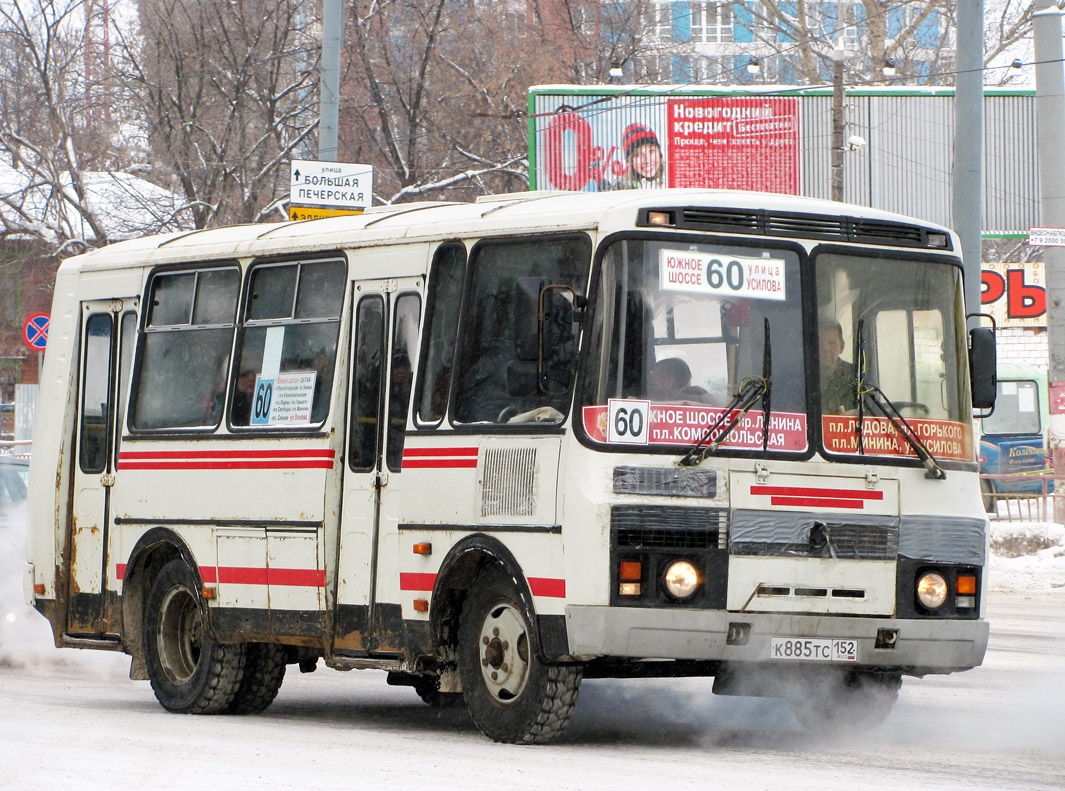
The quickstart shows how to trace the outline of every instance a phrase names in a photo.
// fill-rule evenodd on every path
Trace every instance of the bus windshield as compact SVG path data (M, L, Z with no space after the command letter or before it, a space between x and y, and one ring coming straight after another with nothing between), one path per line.
M799 452L807 450L802 317L798 253L784 247L724 245L661 239L628 239L613 243L605 252L595 298L593 324L583 386L583 423L586 434L594 441L677 446L699 441L749 381L772 380L770 400L760 399L722 442L723 449L744 450ZM766 417L771 421L768 439L762 432ZM771 355L764 354L768 338Z
M966 384L967 357L961 273L958 267L942 263L826 251L814 259L817 286L819 358L822 435L825 450L832 453L912 457L916 451L903 439L899 425L884 416L884 406L898 413L937 459L973 461L973 450L969 391ZM862 432L857 431L859 413L862 418Z

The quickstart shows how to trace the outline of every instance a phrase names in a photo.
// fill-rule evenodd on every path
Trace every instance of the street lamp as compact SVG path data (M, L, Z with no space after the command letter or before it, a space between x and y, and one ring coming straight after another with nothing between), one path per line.
M761 72L761 65L759 59L755 57L751 57L746 65L746 69L747 73L753 76L758 76Z
M896 62L893 58L888 58L883 65L882 72L884 76L890 79L896 77Z

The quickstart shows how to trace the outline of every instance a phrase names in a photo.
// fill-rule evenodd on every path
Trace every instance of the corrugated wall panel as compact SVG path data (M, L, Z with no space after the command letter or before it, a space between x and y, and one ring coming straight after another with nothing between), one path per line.
M859 91L845 97L846 138L861 137L867 144L844 153L844 200L909 215L948 226L952 224L952 169L955 102L949 89L925 93ZM669 151L667 107L668 99L717 96L752 96L745 90L666 89L622 95L623 89L604 88L588 94L575 87L572 92L546 88L533 91L534 132L530 141L536 162L534 178L539 189L565 185L577 189L599 189L620 186L619 171L624 170L624 132L634 123L644 124L656 135L665 153ZM985 234L1026 233L1030 226L1039 224L1034 98L1031 92L991 93L985 96ZM824 89L779 94L799 98L799 192L809 197L831 197L832 94ZM569 108L584 118L582 129L558 129L556 113ZM545 156L548 139L554 142L553 154Z

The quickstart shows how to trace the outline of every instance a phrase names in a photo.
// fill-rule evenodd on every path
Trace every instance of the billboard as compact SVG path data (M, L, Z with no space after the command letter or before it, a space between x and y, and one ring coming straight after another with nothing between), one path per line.
M562 96L540 98L557 99L555 108L537 115L533 133L537 188L588 191L649 187L677 187L739 189L798 194L801 188L799 147L800 103L796 97L764 96L584 96L576 103L565 103Z
M983 262L982 266L981 301L983 310L993 316L998 327L1047 327L1046 309L1047 305L1045 271L1044 262L1002 263Z

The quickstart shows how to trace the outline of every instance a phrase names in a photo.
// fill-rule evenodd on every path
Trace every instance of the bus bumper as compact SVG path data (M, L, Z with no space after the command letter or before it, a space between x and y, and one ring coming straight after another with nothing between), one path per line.
M672 659L783 664L770 656L772 638L834 638L854 640L857 644L855 661L835 663L857 669L894 671L918 675L965 670L980 665L986 651L990 624L986 620L903 619L689 610L654 608L626 608L570 605L565 610L571 656L643 659Z

